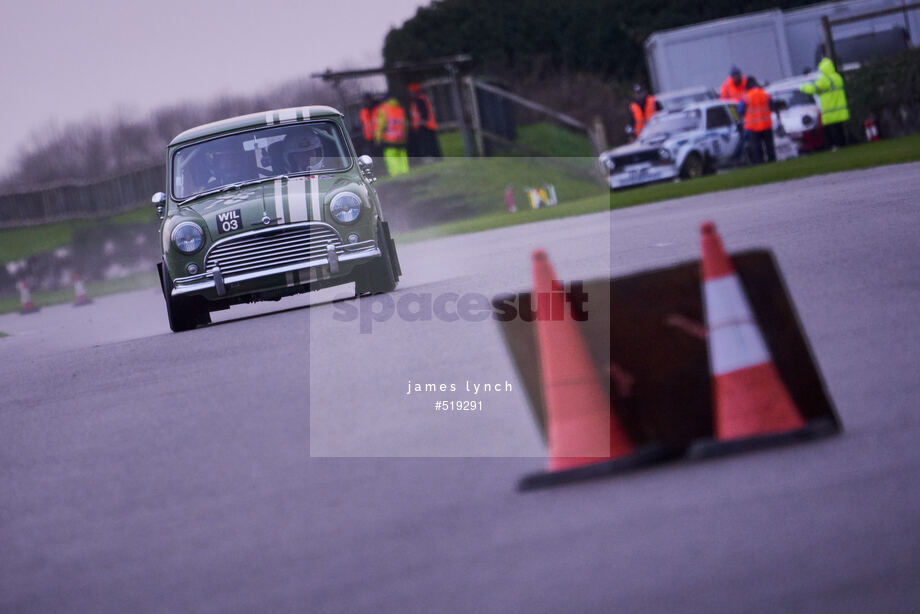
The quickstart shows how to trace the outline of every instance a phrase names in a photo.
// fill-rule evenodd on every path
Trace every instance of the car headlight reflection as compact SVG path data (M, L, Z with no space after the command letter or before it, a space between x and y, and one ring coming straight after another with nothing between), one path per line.
M191 254L198 250L202 246L204 237L203 232L200 226L193 222L182 222L174 228L171 234L171 238L174 245L182 252L186 254Z
M336 221L343 224L353 223L360 216L362 200L352 192L343 192L336 195L331 201L329 206L331 214Z

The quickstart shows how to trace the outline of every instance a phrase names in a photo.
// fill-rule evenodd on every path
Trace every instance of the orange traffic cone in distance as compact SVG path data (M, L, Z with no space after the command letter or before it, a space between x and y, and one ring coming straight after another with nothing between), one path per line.
M601 384L584 339L566 301L564 289L558 281L545 252L537 249L533 255L534 298L536 302L536 333L543 392L549 453L549 472L526 476L518 486L524 490L593 477L640 466L661 459L667 455L660 446L638 450L621 425Z
M714 430L717 442L700 442L691 448L690 456L707 456L816 436L814 428L806 425L786 386L779 375L732 263L712 222L701 225L702 260L701 267L704 302L708 332L707 339L713 390ZM824 432L823 423L818 430Z
M21 305L20 314L24 315L38 312L40 308L34 304L31 294L27 285L23 280L17 283L20 293Z
M92 301L88 296L84 282L79 274L74 274L74 289L75 297L73 305L77 306L89 305Z

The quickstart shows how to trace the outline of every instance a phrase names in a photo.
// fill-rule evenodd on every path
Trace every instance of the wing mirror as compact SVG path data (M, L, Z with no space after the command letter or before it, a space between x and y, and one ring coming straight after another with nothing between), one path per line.
M631 124L627 124L624 129L624 132L627 138L627 142L631 143L635 140L636 136L635 137L635 132L633 127Z
M164 216L166 199L165 193L161 192L157 192L152 196L151 201L156 207L157 213L161 220Z
M365 154L360 156L357 161L362 174L372 183L378 179L373 174L373 160L370 156Z

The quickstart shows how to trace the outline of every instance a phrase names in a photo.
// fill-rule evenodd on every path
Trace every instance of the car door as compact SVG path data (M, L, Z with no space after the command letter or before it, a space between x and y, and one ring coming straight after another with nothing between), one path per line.
M706 133L709 138L710 153L717 162L721 162L731 157L735 151L739 141L739 132L737 126L737 114L731 105L717 105L706 108Z

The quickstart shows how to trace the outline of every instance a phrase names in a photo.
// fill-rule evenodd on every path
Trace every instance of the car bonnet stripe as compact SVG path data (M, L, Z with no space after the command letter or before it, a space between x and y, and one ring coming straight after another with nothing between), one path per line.
M319 192L319 176L313 176L309 178L311 195L311 200L313 220L320 221L322 220L322 214L320 197Z
M283 179L278 179L274 181L274 193L275 217L279 224L286 223L283 204Z
M307 221L310 219L308 214L306 194L306 182L304 178L293 178L288 181L288 199L290 214L290 222L296 222Z

